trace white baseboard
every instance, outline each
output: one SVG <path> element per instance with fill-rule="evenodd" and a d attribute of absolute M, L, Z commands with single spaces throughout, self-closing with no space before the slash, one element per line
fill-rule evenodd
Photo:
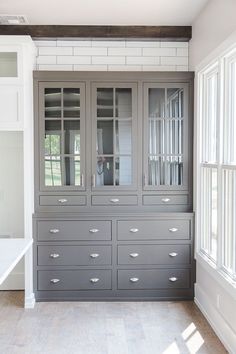
<path fill-rule="evenodd" d="M 25 297 L 25 301 L 24 306 L 25 309 L 33 309 L 35 305 L 35 296 L 33 292 L 29 297 Z"/>
<path fill-rule="evenodd" d="M 210 300 L 206 292 L 197 284 L 195 286 L 195 296 L 194 300 L 196 304 L 207 320 L 210 324 L 217 335 L 218 336 L 228 352 L 231 354 L 236 354 L 236 334 L 221 315 L 217 309 L 212 305 Z"/>
<path fill-rule="evenodd" d="M 0 287 L 0 291 L 3 290 L 24 290 L 25 287 L 24 282 L 24 273 L 17 273 L 11 272 L 7 278 L 4 282 Z"/>

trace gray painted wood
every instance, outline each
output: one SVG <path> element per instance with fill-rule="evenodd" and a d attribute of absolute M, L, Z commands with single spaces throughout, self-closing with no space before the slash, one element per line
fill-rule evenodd
<path fill-rule="evenodd" d="M 71 206 L 77 206 L 86 205 L 86 196 L 81 196 L 55 195 L 43 195 L 45 196 L 40 196 L 40 202 L 39 200 L 40 206 L 58 206 L 62 207 Z"/>
<path fill-rule="evenodd" d="M 187 205 L 188 203 L 188 194 L 184 195 L 185 194 L 179 195 L 168 194 L 163 194 L 161 195 L 144 195 L 143 198 L 143 204 L 146 205 L 161 205 L 165 206 L 172 205 Z"/>
<path fill-rule="evenodd" d="M 136 205 L 138 204 L 138 200 L 137 196 L 131 195 L 123 196 L 125 195 L 120 196 L 122 195 L 117 196 L 115 195 L 102 196 L 94 195 L 96 196 L 92 196 L 92 205 L 108 205 L 113 206 L 122 205 L 120 206 L 127 205 Z"/>

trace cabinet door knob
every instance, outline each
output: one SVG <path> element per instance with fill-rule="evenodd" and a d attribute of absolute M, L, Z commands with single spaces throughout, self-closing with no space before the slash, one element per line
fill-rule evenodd
<path fill-rule="evenodd" d="M 91 233 L 95 233 L 99 232 L 99 229 L 93 228 L 95 229 L 90 229 L 89 232 Z"/>
<path fill-rule="evenodd" d="M 171 257 L 175 257 L 179 254 L 175 252 L 172 252 L 168 254 L 170 255 L 169 256 Z"/>
<path fill-rule="evenodd" d="M 59 233 L 60 230 L 58 229 L 50 229 L 50 233 L 53 234 Z"/>
<path fill-rule="evenodd" d="M 119 201 L 119 199 L 117 198 L 114 198 L 110 199 L 110 202 L 113 203 L 118 203 Z"/>
<path fill-rule="evenodd" d="M 51 253 L 53 254 L 50 254 L 50 258 L 53 258 L 54 259 L 59 257 L 59 254 L 55 253 Z"/>
<path fill-rule="evenodd" d="M 54 284 L 58 283 L 59 281 L 60 283 L 60 279 L 58 279 L 54 278 L 56 279 L 51 279 L 50 282 Z"/>
<path fill-rule="evenodd" d="M 90 257 L 93 258 L 98 258 L 99 256 L 99 254 L 95 253 L 90 254 Z"/>
<path fill-rule="evenodd" d="M 179 279 L 176 277 L 171 277 L 170 276 L 169 281 L 174 282 L 175 282 Z"/>
<path fill-rule="evenodd" d="M 58 199 L 58 202 L 62 204 L 65 203 L 67 203 L 69 201 L 65 198 L 60 198 L 62 199 Z"/>
<path fill-rule="evenodd" d="M 99 278 L 91 278 L 90 281 L 92 283 L 97 283 L 99 280 Z"/>
<path fill-rule="evenodd" d="M 131 277 L 133 278 L 130 278 L 130 282 L 135 283 L 139 281 L 139 278 L 135 277 Z"/>
<path fill-rule="evenodd" d="M 139 231 L 139 229 L 137 228 L 132 228 L 131 227 L 130 232 L 135 233 Z"/>
<path fill-rule="evenodd" d="M 163 198 L 161 199 L 163 203 L 168 203 L 170 200 L 170 198 Z"/>
<path fill-rule="evenodd" d="M 135 258 L 139 256 L 139 254 L 137 253 L 131 253 L 129 254 L 131 258 Z"/>
<path fill-rule="evenodd" d="M 178 230 L 178 228 L 170 228 L 169 231 L 172 232 L 177 232 Z"/>

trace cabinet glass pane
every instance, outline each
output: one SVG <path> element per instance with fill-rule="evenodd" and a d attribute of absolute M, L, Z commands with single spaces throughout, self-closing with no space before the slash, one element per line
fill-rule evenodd
<path fill-rule="evenodd" d="M 107 185 L 113 185 L 113 157 L 106 157 L 102 156 L 104 157 L 98 157 L 97 160 L 97 174 L 96 183 L 98 186 Z"/>
<path fill-rule="evenodd" d="M 174 119 L 176 120 L 166 120 L 166 153 L 175 155 L 182 154 L 183 152 L 183 120 L 178 120 Z"/>
<path fill-rule="evenodd" d="M 0 77 L 17 77 L 17 53 L 15 52 L 1 52 L 0 55 Z"/>
<path fill-rule="evenodd" d="M 53 121 L 48 120 L 46 121 L 45 122 L 45 141 L 44 145 L 45 149 L 45 155 L 59 155 L 61 152 L 61 122 L 59 121 L 51 120 Z"/>
<path fill-rule="evenodd" d="M 113 104 L 114 106 L 113 99 L 113 88 L 98 88 L 97 91 L 97 117 L 113 117 L 113 111 L 114 113 Z"/>
<path fill-rule="evenodd" d="M 115 185 L 131 185 L 132 183 L 132 171 L 131 160 L 131 156 L 120 156 L 115 158 Z"/>
<path fill-rule="evenodd" d="M 107 154 L 113 154 L 113 121 L 111 120 L 101 120 L 97 121 L 97 153 L 98 155 Z"/>
<path fill-rule="evenodd" d="M 67 118 L 75 118 L 73 117 L 79 118 L 80 116 L 80 89 L 78 88 L 64 88 L 63 91 L 63 105 L 64 117 Z"/>
<path fill-rule="evenodd" d="M 165 117 L 165 89 L 163 88 L 150 88 L 149 91 L 149 117 Z"/>
<path fill-rule="evenodd" d="M 116 121 L 116 153 L 119 154 L 131 154 L 132 144 L 132 124 L 131 120 L 119 120 L 121 121 Z"/>
<path fill-rule="evenodd" d="M 161 156 L 149 156 L 148 165 L 148 177 L 149 175 L 148 181 L 149 185 L 153 186 L 160 185 L 183 185 L 183 166 L 182 157 L 177 157 L 169 156 L 165 157 Z"/>
<path fill-rule="evenodd" d="M 181 88 L 168 88 L 167 91 L 167 116 L 173 118 L 178 118 L 183 117 L 183 89 Z"/>
<path fill-rule="evenodd" d="M 45 88 L 45 117 L 48 118 L 60 118 L 61 116 L 61 89 L 59 88 Z"/>
<path fill-rule="evenodd" d="M 150 118 L 149 123 L 149 153 L 150 155 L 154 155 L 163 154 L 165 150 L 165 124 L 164 120 L 151 120 Z"/>
<path fill-rule="evenodd" d="M 80 157 L 78 156 L 74 157 L 65 157 L 65 185 L 70 186 L 79 186 L 80 184 Z"/>
<path fill-rule="evenodd" d="M 116 88 L 116 95 L 115 93 L 116 101 L 116 117 L 121 118 L 128 118 L 132 117 L 132 92 L 130 88 Z"/>
<path fill-rule="evenodd" d="M 62 174 L 61 157 L 59 156 L 45 156 L 45 185 L 48 186 L 61 186 L 62 184 Z"/>
<path fill-rule="evenodd" d="M 80 121 L 78 120 L 65 120 L 64 123 L 64 148 L 65 154 L 80 154 Z"/>

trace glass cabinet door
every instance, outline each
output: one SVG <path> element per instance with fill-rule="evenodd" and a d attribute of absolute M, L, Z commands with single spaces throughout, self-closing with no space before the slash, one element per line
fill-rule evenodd
<path fill-rule="evenodd" d="M 41 159 L 43 166 L 41 166 L 41 185 L 42 189 L 84 189 L 84 140 L 85 132 L 84 128 L 85 112 L 85 88 L 83 84 L 65 83 L 66 84 L 53 84 L 42 84 L 40 90 L 40 122 L 42 135 L 41 140 Z"/>
<path fill-rule="evenodd" d="M 188 110 L 187 112 L 188 92 L 186 84 L 164 84 L 166 85 L 145 84 L 145 101 L 144 105 L 145 115 L 145 134 L 144 163 L 145 167 L 144 184 L 145 189 L 186 189 L 188 176 L 187 157 L 188 153 L 187 148 L 188 122 Z"/>
<path fill-rule="evenodd" d="M 131 189 L 135 188 L 136 182 L 136 175 L 134 172 L 136 169 L 135 152 L 135 142 L 133 137 L 136 131 L 136 121 L 137 111 L 136 107 L 137 101 L 137 89 L 136 85 L 123 84 L 123 85 L 101 85 L 93 84 L 93 123 L 94 129 L 93 140 L 97 143 L 93 148 L 95 158 L 93 161 L 93 187 L 97 188 L 116 189 Z"/>

